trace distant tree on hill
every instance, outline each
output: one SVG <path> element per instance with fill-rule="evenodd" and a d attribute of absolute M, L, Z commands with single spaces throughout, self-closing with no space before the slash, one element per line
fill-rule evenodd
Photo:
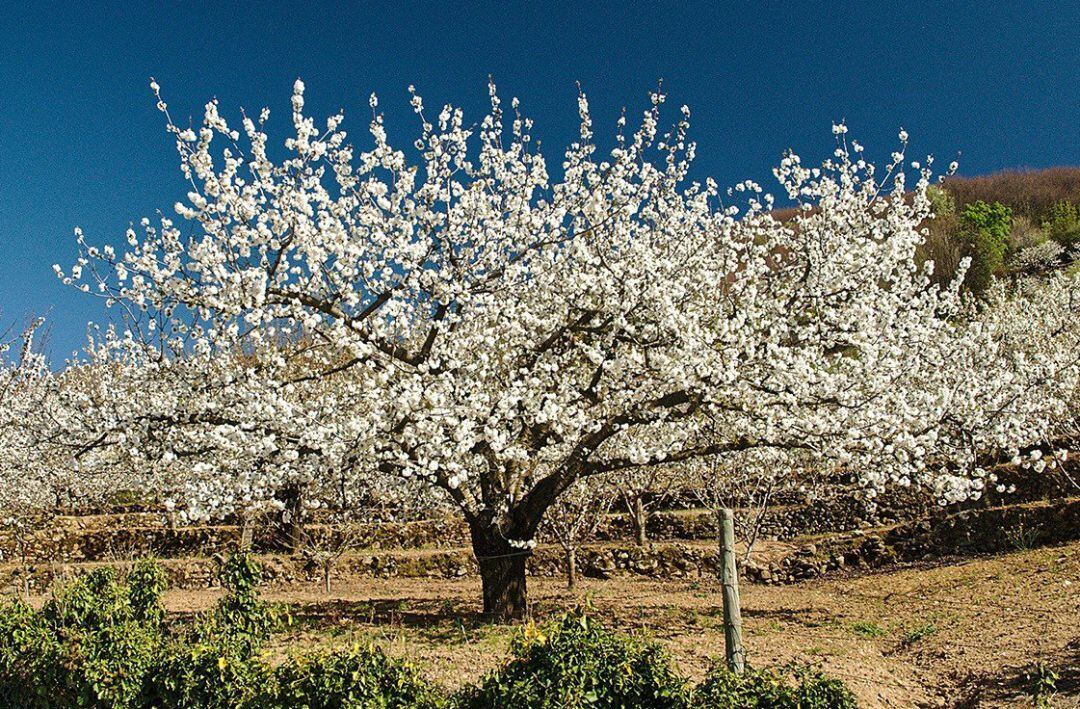
<path fill-rule="evenodd" d="M 1009 247 L 1009 237 L 1012 225 L 1012 210 L 999 203 L 988 204 L 980 200 L 964 206 L 960 214 L 960 221 L 970 263 L 967 273 L 966 285 L 974 292 L 980 294 L 986 290 L 995 276 L 1001 275 Z"/>

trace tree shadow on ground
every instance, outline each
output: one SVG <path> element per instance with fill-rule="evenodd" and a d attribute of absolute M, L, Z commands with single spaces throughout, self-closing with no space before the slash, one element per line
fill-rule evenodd
<path fill-rule="evenodd" d="M 477 605 L 454 599 L 405 598 L 361 600 L 330 599 L 307 602 L 294 602 L 289 604 L 289 611 L 293 621 L 307 627 L 317 628 L 339 625 L 343 620 L 372 625 L 390 625 L 424 629 L 443 624 L 460 622 L 479 625 L 487 622 Z"/>
<path fill-rule="evenodd" d="M 787 608 L 765 609 L 741 608 L 741 614 L 743 618 L 783 621 L 801 624 L 813 623 L 828 617 L 828 612 L 825 608 L 808 606 L 800 608 Z M 718 606 L 716 612 L 722 614 L 722 606 Z"/>
<path fill-rule="evenodd" d="M 965 689 L 961 699 L 955 706 L 959 709 L 975 709 L 993 701 L 998 702 L 1032 697 L 1034 683 L 1037 675 L 1036 661 L 1021 667 L 1002 667 L 999 671 L 972 676 L 964 683 Z M 1080 706 L 1080 637 L 1068 643 L 1063 654 L 1045 660 L 1045 667 L 1057 674 L 1053 695 L 1058 700 L 1065 698 L 1077 699 Z M 1055 702 L 1049 706 L 1058 706 Z"/>

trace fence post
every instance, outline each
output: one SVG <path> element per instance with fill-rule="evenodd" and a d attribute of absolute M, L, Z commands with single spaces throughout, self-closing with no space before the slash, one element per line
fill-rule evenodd
<path fill-rule="evenodd" d="M 726 508 L 721 511 L 721 579 L 723 591 L 723 606 L 725 637 L 725 655 L 729 669 L 740 674 L 744 668 L 745 653 L 742 642 L 742 628 L 736 559 L 733 514 L 732 509 Z"/>

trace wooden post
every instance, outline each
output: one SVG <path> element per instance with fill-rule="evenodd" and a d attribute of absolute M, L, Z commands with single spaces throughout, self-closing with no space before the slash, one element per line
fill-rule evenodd
<path fill-rule="evenodd" d="M 741 673 L 744 668 L 745 653 L 742 642 L 742 630 L 737 568 L 736 563 L 734 526 L 732 509 L 725 508 L 721 512 L 721 577 L 723 592 L 723 605 L 725 636 L 725 654 L 728 667 L 734 672 Z"/>

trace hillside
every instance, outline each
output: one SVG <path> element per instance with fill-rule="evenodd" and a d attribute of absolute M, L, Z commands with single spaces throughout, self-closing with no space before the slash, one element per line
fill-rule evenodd
<path fill-rule="evenodd" d="M 990 203 L 999 202 L 1009 207 L 1014 214 L 1021 215 L 1038 222 L 1045 218 L 1055 204 L 1062 202 L 1080 204 L 1080 167 L 1069 167 L 1063 166 L 1036 170 L 1006 170 L 980 176 L 954 176 L 945 180 L 944 187 L 953 197 L 959 207 L 980 200 Z"/>

